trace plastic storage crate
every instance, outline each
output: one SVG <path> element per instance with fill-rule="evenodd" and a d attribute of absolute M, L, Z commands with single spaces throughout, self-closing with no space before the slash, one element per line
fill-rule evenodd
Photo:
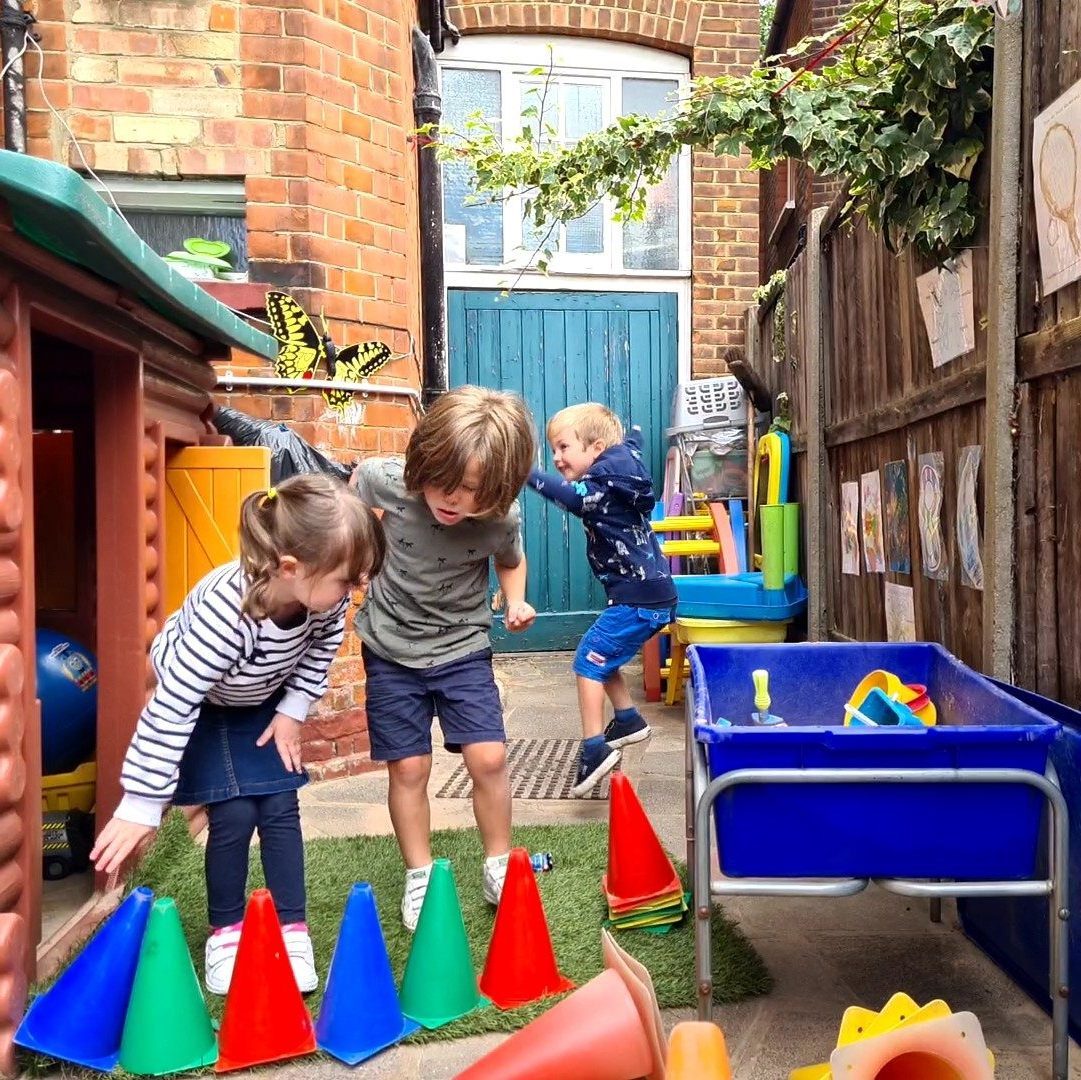
<path fill-rule="evenodd" d="M 746 397 L 737 379 L 733 375 L 709 378 L 678 383 L 673 396 L 668 436 L 713 427 L 743 425 L 747 423 L 747 404 Z"/>
<path fill-rule="evenodd" d="M 1048 982 L 1050 928 L 1047 900 L 1035 897 L 1007 898 L 959 899 L 958 908 L 962 927 L 968 936 L 999 965 L 1043 1008 L 1050 1010 Z M 1069 926 L 1069 965 L 1072 972 L 1081 970 L 1081 845 L 1081 712 L 1025 690 L 1002 685 L 1003 690 L 1021 702 L 1057 720 L 1062 726 L 1050 749 L 1050 759 L 1069 810 L 1070 865 L 1068 872 L 1068 907 L 1073 914 Z M 1071 995 L 1069 999 L 1069 1026 L 1074 1039 L 1081 1039 L 1081 996 Z M 1045 844 L 1041 842 L 1037 859 L 1037 874 L 1047 873 L 1047 853 Z"/>
<path fill-rule="evenodd" d="M 694 646 L 690 652 L 696 739 L 705 746 L 711 779 L 739 769 L 867 768 L 886 769 L 957 768 L 1013 768 L 1044 774 L 1050 745 L 1060 728 L 1057 722 L 1000 689 L 935 644 L 793 644 L 742 646 Z M 1036 790 L 1020 785 L 852 784 L 830 785 L 746 785 L 723 793 L 714 806 L 721 870 L 730 877 L 869 877 L 1005 880 L 1028 878 L 1034 870 L 1044 799 Z M 862 677 L 878 667 L 894 672 L 905 682 L 926 684 L 939 709 L 938 727 L 866 730 L 843 727 L 844 705 Z M 770 671 L 771 711 L 786 720 L 788 728 L 763 728 L 751 725 L 754 693 L 751 672 L 758 667 Z M 737 726 L 715 726 L 720 717 Z"/>
<path fill-rule="evenodd" d="M 793 574 L 786 576 L 783 589 L 765 590 L 761 571 L 740 574 L 675 575 L 673 579 L 678 596 L 677 617 L 689 618 L 759 621 L 788 621 L 804 611 L 807 603 L 807 591 L 800 578 Z"/>

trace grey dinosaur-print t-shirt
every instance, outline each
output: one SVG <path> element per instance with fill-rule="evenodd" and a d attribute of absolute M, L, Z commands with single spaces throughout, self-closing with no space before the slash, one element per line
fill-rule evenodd
<path fill-rule="evenodd" d="M 364 459 L 352 480 L 361 499 L 381 511 L 387 542 L 387 557 L 356 617 L 356 629 L 363 642 L 382 658 L 410 667 L 425 668 L 448 663 L 488 647 L 491 618 L 489 599 L 489 560 L 512 569 L 523 559 L 519 506 L 515 502 L 505 518 L 467 519 L 448 527 L 436 521 L 422 496 L 407 493 L 404 486 L 404 460 L 395 458 Z"/>

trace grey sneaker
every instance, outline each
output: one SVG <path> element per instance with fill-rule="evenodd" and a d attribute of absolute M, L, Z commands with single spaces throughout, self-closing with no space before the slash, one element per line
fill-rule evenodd
<path fill-rule="evenodd" d="M 426 893 L 432 869 L 432 864 L 423 867 L 407 870 L 405 878 L 405 887 L 401 907 L 402 921 L 408 931 L 415 932 Z"/>
<path fill-rule="evenodd" d="M 494 906 L 498 906 L 502 893 L 506 875 L 509 858 L 509 853 L 499 856 L 492 856 L 485 859 L 483 866 L 483 893 L 486 901 Z"/>

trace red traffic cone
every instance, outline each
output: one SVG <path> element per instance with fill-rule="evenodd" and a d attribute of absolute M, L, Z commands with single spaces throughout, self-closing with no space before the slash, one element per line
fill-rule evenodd
<path fill-rule="evenodd" d="M 547 996 L 573 989 L 574 983 L 562 976 L 558 969 L 545 914 L 529 854 L 523 847 L 511 850 L 503 891 L 497 912 L 484 970 L 480 982 L 480 991 L 501 1009 L 513 1008 Z"/>
<path fill-rule="evenodd" d="M 623 908 L 669 894 L 682 894 L 681 882 L 629 780 L 623 772 L 613 772 L 610 793 L 608 873 L 601 881 L 611 908 Z"/>
<path fill-rule="evenodd" d="M 225 1006 L 219 1037 L 219 1055 L 215 1072 L 225 1072 L 315 1053 L 316 1043 L 312 1020 L 305 1006 L 292 971 L 274 904 L 268 889 L 257 889 L 250 897 L 244 918 L 236 963 Z"/>

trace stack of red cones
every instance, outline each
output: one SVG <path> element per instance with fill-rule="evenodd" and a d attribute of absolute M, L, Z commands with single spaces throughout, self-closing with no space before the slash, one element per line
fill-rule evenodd
<path fill-rule="evenodd" d="M 611 925 L 616 929 L 642 928 L 663 932 L 682 919 L 687 909 L 682 884 L 670 858 L 665 851 L 628 778 L 619 771 L 612 775 L 610 802 L 608 871 L 602 882 L 608 905 Z"/>

